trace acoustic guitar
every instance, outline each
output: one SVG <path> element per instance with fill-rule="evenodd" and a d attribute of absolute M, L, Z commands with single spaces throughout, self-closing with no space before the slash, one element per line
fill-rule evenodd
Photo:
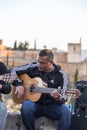
<path fill-rule="evenodd" d="M 16 74 L 6 74 L 1 76 L 0 75 L 0 79 L 4 80 L 5 81 L 10 83 L 11 81 L 11 83 L 15 80 L 19 80 L 19 79 L 23 81 L 24 91 L 24 93 L 22 97 L 21 98 L 17 98 L 17 94 L 15 94 L 15 91 L 16 87 L 13 87 L 12 90 L 12 94 L 14 102 L 18 103 L 22 103 L 26 100 L 28 99 L 34 102 L 38 101 L 40 98 L 42 93 L 50 93 L 56 88 L 49 88 L 43 85 L 45 83 L 41 80 L 42 79 L 38 77 L 32 78 L 30 78 L 27 74 L 23 74 L 18 77 Z M 79 90 L 75 89 L 66 90 L 65 93 L 62 89 L 61 90 L 59 86 L 57 90 L 62 96 L 63 97 L 64 95 L 71 96 L 78 97 L 79 95 Z"/>

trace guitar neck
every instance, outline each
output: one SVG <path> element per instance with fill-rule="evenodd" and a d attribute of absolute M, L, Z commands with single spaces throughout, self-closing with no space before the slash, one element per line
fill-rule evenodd
<path fill-rule="evenodd" d="M 30 92 L 39 93 L 45 93 L 46 94 L 47 93 L 48 94 L 52 92 L 53 92 L 54 88 L 47 88 L 34 86 L 31 86 L 29 89 Z M 59 92 L 61 91 L 55 88 L 61 95 L 63 99 L 64 97 L 65 99 L 65 94 L 61 92 Z"/>
<path fill-rule="evenodd" d="M 50 88 L 38 87 L 32 86 L 28 89 L 30 89 L 30 92 L 34 92 L 47 93 L 51 93 L 54 89 L 55 88 Z"/>
<path fill-rule="evenodd" d="M 33 86 L 29 87 L 29 91 L 31 92 L 40 93 L 50 93 L 56 88 L 49 88 L 43 87 L 39 87 L 32 85 Z M 69 96 L 78 97 L 79 93 L 80 92 L 76 89 L 65 90 L 65 92 L 62 88 L 62 90 L 58 89 L 56 89 L 61 95 L 63 98 L 65 95 Z"/>

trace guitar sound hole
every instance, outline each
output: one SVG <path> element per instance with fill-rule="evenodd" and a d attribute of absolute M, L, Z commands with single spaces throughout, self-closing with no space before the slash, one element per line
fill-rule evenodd
<path fill-rule="evenodd" d="M 32 85 L 30 87 L 30 92 L 34 92 L 35 87 L 36 86 Z"/>

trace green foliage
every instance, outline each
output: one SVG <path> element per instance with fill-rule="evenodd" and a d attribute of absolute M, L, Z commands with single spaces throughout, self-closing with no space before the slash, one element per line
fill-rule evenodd
<path fill-rule="evenodd" d="M 24 44 L 21 42 L 20 41 L 18 48 L 18 50 L 24 50 Z"/>
<path fill-rule="evenodd" d="M 28 50 L 29 44 L 26 40 L 24 44 L 24 49 L 27 50 Z"/>
<path fill-rule="evenodd" d="M 79 79 L 79 72 L 77 68 L 74 76 L 74 86 L 76 83 Z"/>
<path fill-rule="evenodd" d="M 28 50 L 29 44 L 29 42 L 25 41 L 24 43 L 22 42 L 17 43 L 17 40 L 15 40 L 13 50 Z M 18 45 L 18 46 L 17 47 L 17 45 Z"/>
<path fill-rule="evenodd" d="M 15 40 L 13 49 L 16 50 L 17 50 L 17 40 Z"/>

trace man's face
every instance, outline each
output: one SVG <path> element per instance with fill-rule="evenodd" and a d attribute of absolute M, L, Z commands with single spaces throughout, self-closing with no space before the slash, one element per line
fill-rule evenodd
<path fill-rule="evenodd" d="M 49 71 L 52 64 L 52 61 L 48 61 L 47 56 L 40 56 L 42 57 L 38 56 L 37 59 L 38 69 L 41 71 L 45 71 L 45 72 Z"/>

